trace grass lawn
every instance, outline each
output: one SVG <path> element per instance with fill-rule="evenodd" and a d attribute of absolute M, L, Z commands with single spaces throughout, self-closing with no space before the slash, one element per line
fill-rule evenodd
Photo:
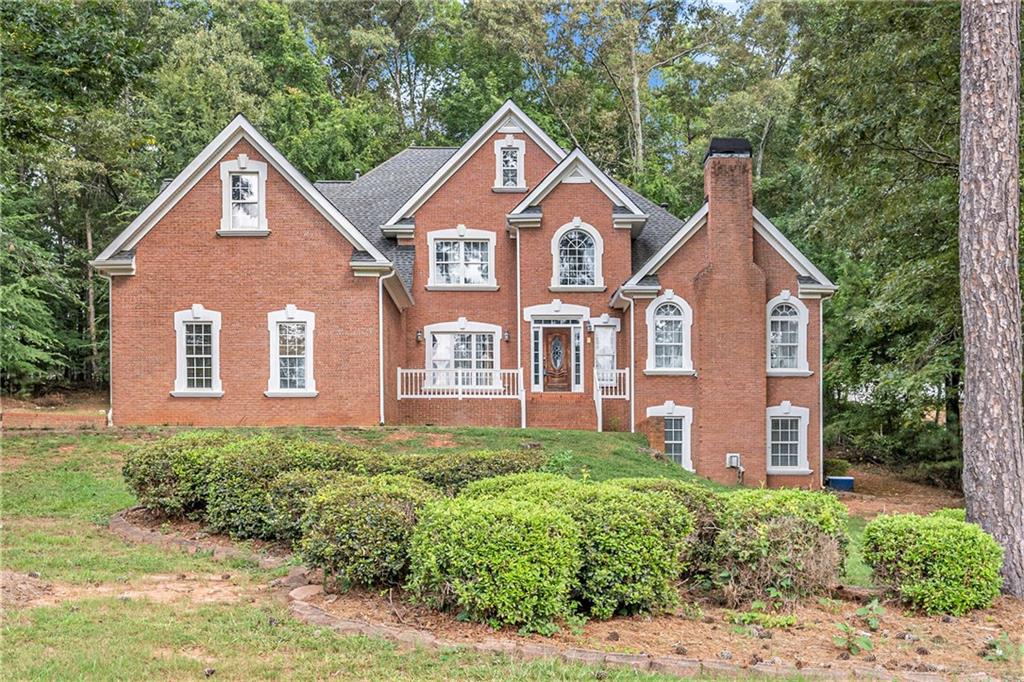
<path fill-rule="evenodd" d="M 0 511 L 3 570 L 40 574 L 40 579 L 78 590 L 78 597 L 50 606 L 11 609 L 2 614 L 2 679 L 139 679 L 199 679 L 211 668 L 215 679 L 323 678 L 358 679 L 525 679 L 595 680 L 594 668 L 555 662 L 525 662 L 464 652 L 401 652 L 388 642 L 360 637 L 344 637 L 291 620 L 283 604 L 261 588 L 288 568 L 266 571 L 250 564 L 125 543 L 105 531 L 109 515 L 135 503 L 119 474 L 124 452 L 132 442 L 155 435 L 146 429 L 119 432 L 54 435 L 4 435 Z M 413 452 L 453 448 L 519 448 L 522 441 L 539 442 L 547 453 L 566 452 L 558 457 L 570 474 L 601 480 L 618 476 L 660 476 L 694 478 L 680 468 L 654 460 L 642 450 L 643 440 L 633 435 L 534 430 L 464 429 L 302 430 L 311 437 L 344 439 L 391 450 Z M 244 598 L 223 602 L 163 601 L 109 596 L 157 576 L 225 575 Z M 606 679 L 678 679 L 608 669 Z M 866 579 L 856 540 L 848 569 Z"/>

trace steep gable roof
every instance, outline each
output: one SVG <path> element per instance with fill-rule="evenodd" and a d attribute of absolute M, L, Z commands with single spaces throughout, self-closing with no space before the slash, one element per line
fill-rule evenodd
<path fill-rule="evenodd" d="M 620 187 L 591 161 L 580 149 L 576 148 L 552 169 L 536 187 L 510 212 L 509 216 L 521 215 L 529 209 L 538 206 L 545 197 L 562 182 L 592 183 L 607 196 L 617 209 L 625 209 L 616 213 L 620 215 L 632 215 L 644 220 L 647 216 Z"/>
<path fill-rule="evenodd" d="M 495 133 L 507 128 L 521 129 L 546 153 L 557 162 L 561 161 L 566 155 L 565 151 L 555 142 L 512 101 L 508 99 L 443 165 L 439 167 L 433 175 L 397 209 L 384 224 L 395 225 L 404 219 L 412 217 L 416 210 L 439 188 Z"/>
<path fill-rule="evenodd" d="M 154 200 L 91 263 L 99 270 L 111 269 L 119 259 L 114 256 L 132 250 L 168 211 L 212 168 L 220 161 L 225 153 L 240 140 L 245 139 L 344 237 L 359 251 L 366 252 L 371 258 L 367 261 L 383 266 L 390 266 L 389 262 L 379 248 L 372 243 L 285 158 L 243 115 L 239 114 L 169 183 L 165 185 Z M 134 274 L 130 272 L 119 272 L 115 274 Z"/>

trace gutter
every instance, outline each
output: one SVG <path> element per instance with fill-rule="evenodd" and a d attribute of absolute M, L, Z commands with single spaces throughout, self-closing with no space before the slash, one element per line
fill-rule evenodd
<path fill-rule="evenodd" d="M 625 295 L 621 289 L 616 293 L 616 298 L 626 301 L 628 304 L 630 320 L 630 362 L 629 383 L 630 425 L 630 432 L 635 434 L 635 374 L 636 370 L 635 355 L 635 310 L 634 299 Z"/>

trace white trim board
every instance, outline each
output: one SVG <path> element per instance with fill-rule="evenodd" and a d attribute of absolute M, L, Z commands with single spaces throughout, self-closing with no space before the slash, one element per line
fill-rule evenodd
<path fill-rule="evenodd" d="M 616 205 L 623 206 L 636 216 L 644 216 L 643 211 L 603 172 L 577 147 L 548 173 L 544 178 L 508 215 L 516 215 L 530 207 L 538 204 L 556 187 L 563 182 L 576 183 L 592 183 L 599 189 Z"/>
<path fill-rule="evenodd" d="M 243 138 L 253 145 L 272 166 L 357 249 L 370 253 L 378 263 L 390 265 L 390 261 L 281 154 L 243 115 L 239 114 L 175 177 L 126 229 L 121 232 L 100 254 L 94 262 L 101 263 L 122 250 L 133 248 L 185 194 L 221 160 L 225 153 Z"/>
<path fill-rule="evenodd" d="M 553 140 L 512 101 L 508 99 L 456 152 L 407 200 L 385 224 L 389 226 L 396 224 L 405 218 L 410 217 L 495 133 L 521 128 L 541 149 L 557 162 L 565 158 L 566 152 Z"/>
<path fill-rule="evenodd" d="M 818 288 L 833 292 L 837 287 L 796 248 L 768 218 L 755 207 L 752 212 L 754 230 L 776 250 L 798 274 L 812 277 L 819 282 Z M 638 285 L 643 277 L 657 272 L 706 222 L 709 207 L 706 202 L 695 214 L 689 218 L 681 229 L 630 278 L 624 286 Z"/>

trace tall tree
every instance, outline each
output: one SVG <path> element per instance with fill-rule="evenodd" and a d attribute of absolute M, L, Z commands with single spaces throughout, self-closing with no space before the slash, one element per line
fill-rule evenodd
<path fill-rule="evenodd" d="M 961 24 L 960 255 L 961 298 L 964 324 L 965 384 L 963 417 L 964 481 L 968 518 L 981 524 L 1004 547 L 1004 589 L 1024 598 L 1024 433 L 1022 427 L 1022 365 L 1021 306 L 1019 271 L 1019 233 L 1020 0 L 969 0 L 963 4 Z"/>

